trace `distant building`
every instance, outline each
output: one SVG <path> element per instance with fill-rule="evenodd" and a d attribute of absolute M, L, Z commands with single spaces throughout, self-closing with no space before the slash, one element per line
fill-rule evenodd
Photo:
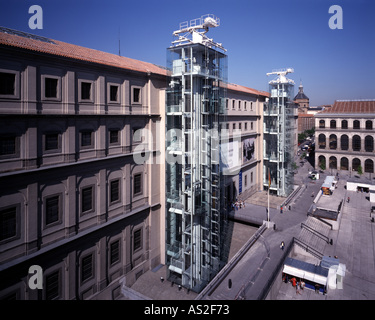
<path fill-rule="evenodd" d="M 352 171 L 356 172 L 361 171 L 370 178 L 374 172 L 374 166 L 375 156 L 374 147 L 375 125 L 375 100 L 336 100 L 332 107 L 325 109 L 319 113 L 315 114 L 315 139 L 316 143 L 315 152 L 315 164 L 316 168 L 322 168 L 335 172 L 338 170 Z"/>
<path fill-rule="evenodd" d="M 298 114 L 306 114 L 308 110 L 309 106 L 309 99 L 305 94 L 303 90 L 303 88 L 302 81 L 299 86 L 299 90 L 297 95 L 294 97 L 294 101 L 298 106 Z"/>
<path fill-rule="evenodd" d="M 313 114 L 298 114 L 298 133 L 302 133 L 306 131 L 306 130 L 310 130 L 314 128 L 315 126 L 315 119 Z"/>

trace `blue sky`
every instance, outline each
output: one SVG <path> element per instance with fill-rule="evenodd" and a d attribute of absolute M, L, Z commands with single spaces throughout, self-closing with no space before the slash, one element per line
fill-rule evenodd
<path fill-rule="evenodd" d="M 339 99 L 375 99 L 375 0 L 369 0 L 198 0 L 140 0 L 136 1 L 122 0 L 0 0 L 0 25 L 103 51 L 117 54 L 119 50 L 119 34 L 121 39 L 121 55 L 165 66 L 166 62 L 166 49 L 173 39 L 172 32 L 178 28 L 180 22 L 193 19 L 209 13 L 214 14 L 220 18 L 221 26 L 215 29 L 211 29 L 207 35 L 223 45 L 228 51 L 228 77 L 230 82 L 262 90 L 268 91 L 268 83 L 272 78 L 267 77 L 266 73 L 278 68 L 293 67 L 295 72 L 288 77 L 296 81 L 295 95 L 302 78 L 305 93 L 310 99 L 310 105 L 330 104 Z M 30 18 L 29 7 L 36 4 L 43 8 L 43 29 L 30 30 L 28 23 Z M 331 16 L 328 11 L 331 5 L 340 5 L 343 11 L 343 29 L 330 30 L 328 23 Z"/>

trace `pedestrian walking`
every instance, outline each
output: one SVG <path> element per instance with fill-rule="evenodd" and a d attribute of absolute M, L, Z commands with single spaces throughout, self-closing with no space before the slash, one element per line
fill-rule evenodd
<path fill-rule="evenodd" d="M 305 283 L 302 279 L 300 282 L 300 287 L 303 292 L 305 285 Z"/>
<path fill-rule="evenodd" d="M 300 281 L 299 283 L 297 280 L 296 285 L 296 294 L 301 294 L 299 290 Z"/>
<path fill-rule="evenodd" d="M 348 204 L 350 201 L 350 197 L 348 197 L 347 200 Z"/>
<path fill-rule="evenodd" d="M 280 245 L 280 249 L 283 250 L 284 250 L 285 244 L 283 240 Z"/>

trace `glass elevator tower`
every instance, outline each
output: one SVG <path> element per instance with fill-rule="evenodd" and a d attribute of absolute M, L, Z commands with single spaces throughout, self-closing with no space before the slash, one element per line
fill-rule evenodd
<path fill-rule="evenodd" d="M 227 59 L 224 48 L 204 35 L 210 27 L 217 27 L 221 21 L 211 14 L 194 20 L 180 24 L 180 29 L 174 32 L 177 39 L 167 51 L 168 60 L 167 64 L 170 75 L 166 92 L 166 240 L 166 260 L 169 280 L 176 282 L 189 289 L 199 292 L 217 273 L 222 268 L 223 236 L 226 215 L 223 195 L 224 179 L 222 172 L 221 155 L 222 128 L 225 128 L 225 105 L 227 74 Z"/>
<path fill-rule="evenodd" d="M 295 72 L 290 68 L 288 69 L 276 70 L 266 75 L 277 75 L 276 79 L 269 82 L 269 87 L 270 97 L 268 103 L 264 103 L 264 169 L 263 167 L 264 176 L 263 180 L 265 188 L 270 188 L 270 193 L 286 197 L 293 191 L 294 184 L 292 163 L 294 158 L 294 150 L 296 135 L 295 115 L 296 111 L 295 105 L 293 101 L 294 93 L 294 81 L 285 77 L 288 73 Z"/>

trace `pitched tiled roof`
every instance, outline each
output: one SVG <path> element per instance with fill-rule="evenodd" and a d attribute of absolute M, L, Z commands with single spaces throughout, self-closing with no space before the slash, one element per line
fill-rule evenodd
<path fill-rule="evenodd" d="M 167 75 L 167 70 L 154 64 L 133 59 L 116 55 L 63 42 L 42 37 L 34 36 L 30 34 L 21 32 L 15 30 L 4 28 L 0 28 L 0 45 L 10 46 L 33 51 L 43 53 L 90 62 L 116 67 L 140 72 Z"/>
<path fill-rule="evenodd" d="M 239 85 L 230 83 L 229 85 L 228 83 L 227 89 L 230 90 L 237 91 L 241 91 L 245 93 L 249 93 L 255 95 L 259 95 L 267 97 L 269 97 L 269 93 L 267 92 L 254 89 Z"/>
<path fill-rule="evenodd" d="M 333 106 L 324 110 L 319 113 L 321 114 L 335 114 L 339 113 L 344 114 L 375 114 L 375 100 L 337 100 L 333 105 Z"/>

